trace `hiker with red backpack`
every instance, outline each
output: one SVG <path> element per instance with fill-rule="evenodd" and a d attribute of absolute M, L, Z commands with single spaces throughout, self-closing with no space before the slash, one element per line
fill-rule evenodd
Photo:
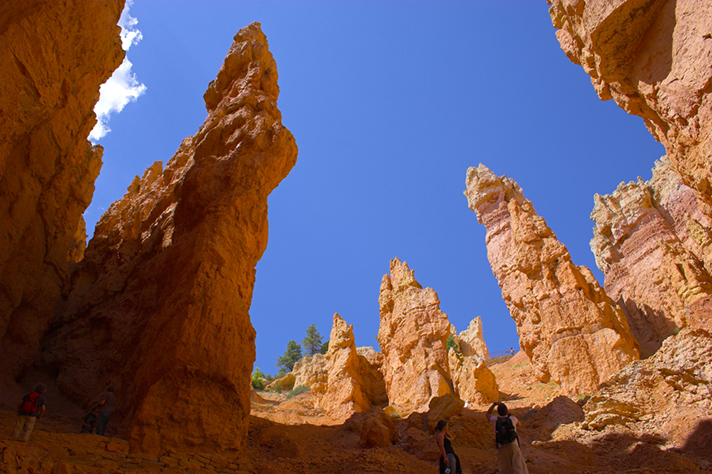
<path fill-rule="evenodd" d="M 516 430 L 516 426 L 520 424 L 519 420 L 508 413 L 508 409 L 504 403 L 494 402 L 487 411 L 486 416 L 489 422 L 494 426 L 496 435 L 496 443 L 499 454 L 499 474 L 528 474 L 528 469 L 521 453 L 518 436 Z M 498 416 L 493 416 L 493 409 L 497 407 Z"/>
<path fill-rule="evenodd" d="M 14 437 L 19 437 L 21 433 L 24 440 L 28 441 L 36 422 L 39 421 L 46 408 L 46 401 L 43 394 L 46 390 L 46 386 L 40 383 L 35 386 L 33 391 L 25 395 L 18 406 L 18 417 L 14 433 Z"/>

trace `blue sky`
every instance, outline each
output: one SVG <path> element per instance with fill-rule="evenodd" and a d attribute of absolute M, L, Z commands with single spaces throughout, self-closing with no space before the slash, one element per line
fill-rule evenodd
<path fill-rule="evenodd" d="M 141 96 L 109 119 L 110 132 L 98 141 L 105 147 L 104 164 L 92 203 L 85 215 L 89 234 L 103 211 L 124 193 L 132 178 L 156 160 L 168 161 L 184 138 L 195 133 L 207 116 L 202 95 L 218 70 L 237 30 L 256 20 L 261 23 L 278 66 L 282 121 L 292 132 L 300 149 L 296 166 L 269 198 L 270 238 L 259 266 L 250 317 L 257 332 L 257 367 L 275 374 L 274 363 L 291 338 L 300 342 L 313 322 L 327 340 L 334 311 L 354 326 L 357 346 L 377 345 L 379 285 L 394 256 L 407 262 L 422 285 L 436 289 L 442 309 L 461 332 L 475 316 L 482 316 L 485 339 L 491 352 L 519 346 L 516 331 L 486 257 L 485 232 L 463 196 L 466 168 L 483 163 L 496 173 L 514 178 L 572 255 L 574 263 L 588 266 L 603 284 L 589 246 L 593 224 L 589 218 L 595 193 L 610 194 L 621 181 L 650 178 L 654 161 L 666 153 L 645 128 L 641 118 L 627 115 L 612 102 L 600 102 L 582 68 L 570 62 L 558 45 L 545 2 L 319 2 L 137 1 L 129 9 L 143 38 L 127 52 L 137 83 L 146 86 Z"/>

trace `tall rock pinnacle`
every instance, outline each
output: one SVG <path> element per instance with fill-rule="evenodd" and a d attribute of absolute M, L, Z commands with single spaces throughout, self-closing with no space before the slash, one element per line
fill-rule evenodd
<path fill-rule="evenodd" d="M 568 394 L 591 393 L 604 381 L 631 361 L 639 358 L 637 346 L 621 309 L 608 297 L 587 268 L 574 265 L 568 251 L 534 209 L 532 203 L 524 197 L 518 184 L 507 176 L 498 177 L 482 164 L 468 169 L 465 194 L 470 207 L 476 214 L 479 222 L 485 224 L 488 259 L 502 291 L 502 295 L 517 326 L 521 346 L 530 358 L 542 381 L 552 380 L 560 384 L 563 392 Z"/>
<path fill-rule="evenodd" d="M 277 68 L 259 24 L 254 23 L 238 32 L 215 81 L 211 82 L 204 97 L 209 116 L 195 135 L 184 140 L 164 169 L 158 161 L 131 184 L 123 198 L 113 204 L 102 217 L 83 260 L 73 274 L 71 291 L 61 306 L 51 332 L 46 337 L 42 362 L 58 371 L 57 384 L 75 399 L 85 402 L 110 382 L 116 386 L 118 409 L 129 429 L 130 449 L 141 452 L 242 451 L 246 439 L 250 402 L 250 376 L 255 356 L 255 333 L 248 314 L 255 278 L 255 266 L 268 245 L 267 197 L 296 163 L 297 149 L 293 136 L 282 124 L 278 104 Z"/>
<path fill-rule="evenodd" d="M 390 273 L 383 276 L 379 294 L 380 316 L 380 324 L 377 339 L 384 357 L 382 370 L 390 404 L 402 407 L 406 410 L 416 410 L 427 409 L 430 399 L 452 393 L 452 381 L 450 377 L 447 350 L 447 339 L 451 333 L 451 327 L 446 314 L 440 310 L 437 293 L 431 288 L 423 288 L 415 279 L 413 272 L 406 263 L 394 258 L 390 263 Z"/>

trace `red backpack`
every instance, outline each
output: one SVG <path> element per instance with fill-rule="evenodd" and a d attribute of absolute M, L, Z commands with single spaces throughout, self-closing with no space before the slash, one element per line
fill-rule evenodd
<path fill-rule="evenodd" d="M 39 397 L 42 395 L 36 392 L 32 392 L 27 396 L 27 400 L 24 400 L 21 407 L 21 412 L 27 414 L 32 414 L 36 412 L 38 408 L 37 406 Z"/>

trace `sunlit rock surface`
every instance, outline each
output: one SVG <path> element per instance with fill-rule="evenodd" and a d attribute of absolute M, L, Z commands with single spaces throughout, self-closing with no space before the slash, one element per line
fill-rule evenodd
<path fill-rule="evenodd" d="M 712 455 L 712 447 L 709 443 L 712 426 L 709 419 L 712 414 L 712 338 L 704 331 L 685 329 L 679 334 L 665 340 L 660 350 L 648 359 L 633 362 L 610 379 L 584 406 L 585 417 L 584 428 L 594 431 L 605 431 L 626 426 L 649 436 L 656 436 L 679 448 L 686 444 L 689 450 Z"/>
<path fill-rule="evenodd" d="M 111 381 L 117 388 L 118 410 L 128 427 L 131 450 L 143 452 L 178 452 L 241 451 L 245 443 L 250 405 L 250 377 L 255 357 L 255 334 L 249 316 L 256 265 L 268 243 L 267 197 L 296 163 L 297 148 L 291 133 L 282 126 L 278 103 L 277 68 L 259 24 L 254 23 L 238 32 L 215 81 L 211 82 L 204 96 L 209 116 L 195 135 L 184 140 L 164 169 L 158 161 L 132 182 L 123 198 L 113 204 L 102 217 L 80 265 L 72 275 L 71 288 L 58 310 L 51 332 L 46 336 L 42 363 L 58 372 L 57 383 L 66 394 L 85 404 Z"/>
<path fill-rule="evenodd" d="M 484 359 L 477 354 L 467 356 L 454 350 L 450 350 L 448 354 L 449 358 L 449 368 L 455 392 L 459 398 L 466 402 L 471 403 L 484 404 L 499 400 L 499 392 L 497 383 L 494 375 L 487 366 Z"/>
<path fill-rule="evenodd" d="M 467 329 L 459 333 L 456 337 L 456 341 L 462 354 L 466 356 L 476 355 L 485 360 L 490 358 L 488 349 L 483 337 L 482 322 L 481 317 L 477 316 L 470 323 Z"/>
<path fill-rule="evenodd" d="M 97 120 L 92 108 L 99 97 L 99 88 L 120 64 L 124 56 L 117 23 L 125 1 L 61 2 L 60 1 L 0 1 L 0 123 L 0 328 L 0 383 L 15 380 L 31 365 L 37 355 L 40 339 L 50 323 L 56 301 L 69 281 L 69 264 L 82 259 L 86 238 L 85 225 L 82 215 L 91 202 L 95 182 L 101 167 L 102 147 L 91 145 L 87 138 Z"/>
<path fill-rule="evenodd" d="M 521 346 L 531 360 L 542 381 L 552 380 L 560 384 L 564 394 L 591 393 L 597 386 L 630 362 L 639 358 L 637 344 L 630 331 L 624 313 L 606 294 L 586 267 L 573 265 L 568 251 L 534 209 L 532 203 L 524 197 L 521 189 L 515 181 L 505 176 L 498 177 L 482 164 L 477 168 L 468 168 L 465 193 L 470 207 L 487 229 L 486 239 L 488 259 L 502 291 L 502 295 L 517 326 Z"/>
<path fill-rule="evenodd" d="M 389 404 L 403 407 L 406 412 L 410 410 L 425 410 L 431 398 L 452 393 L 452 383 L 449 372 L 446 345 L 448 337 L 451 333 L 447 315 L 440 310 L 438 296 L 432 288 L 423 289 L 406 263 L 396 258 L 390 261 L 390 273 L 383 277 L 379 293 L 380 316 L 380 325 L 377 339 L 384 357 L 382 369 L 387 391 Z"/>
<path fill-rule="evenodd" d="M 595 206 L 591 216 L 596 224 L 591 245 L 598 265 L 605 275 L 605 288 L 608 295 L 619 303 L 627 317 L 631 330 L 639 343 L 642 357 L 648 357 L 660 348 L 663 340 L 688 326 L 709 329 L 712 325 L 712 279 L 710 275 L 712 251 L 712 234 L 709 220 L 700 210 L 692 189 L 683 184 L 678 174 L 671 167 L 665 156 L 653 169 L 653 178 L 647 182 L 621 183 L 612 194 L 594 197 Z"/>
<path fill-rule="evenodd" d="M 706 215 L 712 218 L 712 165 L 712 94 L 712 0 L 686 1 L 633 0 L 592 1 L 576 0 L 549 0 L 551 17 L 561 47 L 571 61 L 582 66 L 591 77 L 592 84 L 602 101 L 612 99 L 628 113 L 642 117 L 651 133 L 665 146 L 673 167 L 681 176 L 684 183 L 694 190 Z"/>

